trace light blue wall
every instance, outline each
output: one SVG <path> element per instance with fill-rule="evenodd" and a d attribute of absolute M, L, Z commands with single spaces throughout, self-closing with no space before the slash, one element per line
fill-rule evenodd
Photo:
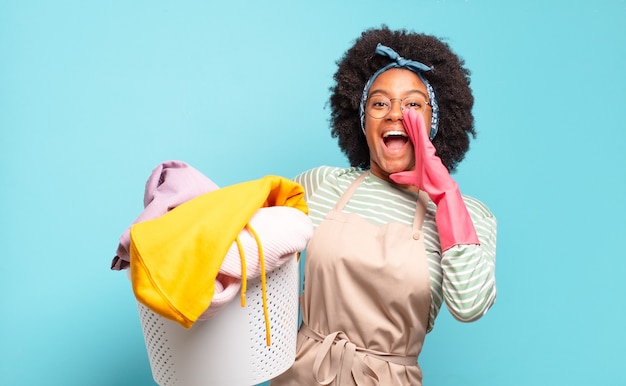
<path fill-rule="evenodd" d="M 0 6 L 0 193 L 3 254 L 0 285 L 0 385 L 153 385 L 133 296 L 125 274 L 108 270 L 120 234 L 141 211 L 144 182 L 154 165 L 166 159 L 186 160 L 222 186 L 271 174 L 290 176 L 318 164 L 346 165 L 329 133 L 325 106 L 335 62 L 362 29 L 386 23 L 391 27 L 406 27 L 445 37 L 473 71 L 478 137 L 456 175 L 463 191 L 487 202 L 499 219 L 497 275 L 499 298 L 487 317 L 475 324 L 460 324 L 443 311 L 421 357 L 427 385 L 625 385 L 626 258 L 622 246 L 626 232 L 626 75 L 626 1 L 451 1 L 221 1 L 0 1 Z"/>

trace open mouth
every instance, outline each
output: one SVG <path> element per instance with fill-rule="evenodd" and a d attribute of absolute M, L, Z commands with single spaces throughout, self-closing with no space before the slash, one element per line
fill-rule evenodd
<path fill-rule="evenodd" d="M 383 134 L 383 140 L 387 148 L 392 149 L 399 149 L 403 147 L 409 141 L 408 137 L 406 133 L 401 131 L 389 131 Z"/>

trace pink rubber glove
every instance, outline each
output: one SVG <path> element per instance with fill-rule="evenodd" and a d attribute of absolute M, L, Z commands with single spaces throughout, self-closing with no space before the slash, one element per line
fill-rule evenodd
<path fill-rule="evenodd" d="M 435 153 L 436 149 L 429 140 L 424 121 L 423 116 L 410 109 L 406 109 L 403 115 L 403 124 L 414 146 L 415 158 L 415 170 L 400 172 L 391 174 L 390 177 L 395 183 L 413 185 L 426 192 L 437 206 L 436 217 L 436 222 L 440 239 L 442 252 L 455 245 L 464 244 L 480 244 L 474 226 L 459 190 L 458 185 L 452 178 L 440 159 Z"/>

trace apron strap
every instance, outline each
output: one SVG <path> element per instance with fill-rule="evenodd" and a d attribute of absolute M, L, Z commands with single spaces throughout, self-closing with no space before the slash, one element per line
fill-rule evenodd
<path fill-rule="evenodd" d="M 342 195 L 335 205 L 334 210 L 338 210 L 338 211 L 342 210 L 349 200 L 360 183 L 365 180 L 366 176 L 369 174 L 369 170 L 364 172 L 352 182 L 346 190 Z"/>
<path fill-rule="evenodd" d="M 418 194 L 418 200 L 417 198 L 415 213 L 413 223 L 413 230 L 419 230 L 421 231 L 424 219 L 429 198 L 426 192 L 420 190 Z"/>

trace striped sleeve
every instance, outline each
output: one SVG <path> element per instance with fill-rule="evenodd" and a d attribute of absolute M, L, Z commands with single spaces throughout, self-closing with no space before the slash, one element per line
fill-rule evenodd
<path fill-rule="evenodd" d="M 488 209 L 479 201 L 470 197 L 464 196 L 464 200 L 474 223 L 481 245 L 458 245 L 451 248 L 444 253 L 441 260 L 441 267 L 443 274 L 442 290 L 446 305 L 453 316 L 458 320 L 465 322 L 471 322 L 483 316 L 495 302 L 496 294 L 495 270 L 496 234 L 496 219 Z"/>
<path fill-rule="evenodd" d="M 317 227 L 340 198 L 341 194 L 345 191 L 351 182 L 355 177 L 349 175 L 355 168 L 343 168 L 327 166 L 321 166 L 308 170 L 296 176 L 294 181 L 302 185 L 305 191 L 305 196 L 309 209 L 309 215 L 315 227 Z"/>
<path fill-rule="evenodd" d="M 315 194 L 326 177 L 336 171 L 344 170 L 336 167 L 324 166 L 320 166 L 315 168 L 308 170 L 296 176 L 293 180 L 305 188 L 305 198 L 307 201 L 310 200 L 311 196 Z"/>

